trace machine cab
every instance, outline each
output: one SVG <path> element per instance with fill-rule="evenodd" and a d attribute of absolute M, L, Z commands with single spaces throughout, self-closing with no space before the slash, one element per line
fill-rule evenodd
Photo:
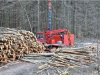
<path fill-rule="evenodd" d="M 41 43 L 45 43 L 45 36 L 44 32 L 38 32 L 37 35 L 37 40 L 41 42 Z"/>

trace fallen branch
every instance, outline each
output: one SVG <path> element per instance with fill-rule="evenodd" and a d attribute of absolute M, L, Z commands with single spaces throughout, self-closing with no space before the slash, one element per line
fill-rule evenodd
<path fill-rule="evenodd" d="M 55 53 L 65 53 L 72 54 L 85 55 L 90 53 L 85 51 L 80 51 L 76 50 L 78 51 L 72 50 L 61 50 Z"/>
<path fill-rule="evenodd" d="M 40 56 L 47 56 L 45 57 L 54 56 L 56 54 L 54 53 L 30 53 L 30 54 L 25 56 L 25 57 L 29 57 Z"/>

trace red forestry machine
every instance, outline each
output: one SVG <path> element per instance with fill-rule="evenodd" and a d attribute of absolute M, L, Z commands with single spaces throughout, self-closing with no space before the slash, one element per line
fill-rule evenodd
<path fill-rule="evenodd" d="M 55 45 L 60 46 L 74 46 L 74 34 L 70 34 L 70 32 L 66 29 L 57 29 L 59 30 L 55 30 L 43 32 L 38 32 L 37 38 L 40 42 L 45 43 L 52 45 L 54 45 L 57 46 Z"/>
<path fill-rule="evenodd" d="M 64 29 L 52 30 L 52 22 L 51 24 L 52 20 L 51 22 L 52 15 L 51 4 L 51 0 L 48 0 L 48 26 L 47 31 L 43 32 L 39 32 L 37 33 L 37 37 L 38 41 L 42 42 L 43 44 L 47 43 L 49 46 L 49 47 L 53 46 L 57 47 L 61 46 L 59 47 L 64 46 L 69 46 L 70 47 L 74 46 L 74 34 L 70 34 L 70 33 L 66 28 Z"/>

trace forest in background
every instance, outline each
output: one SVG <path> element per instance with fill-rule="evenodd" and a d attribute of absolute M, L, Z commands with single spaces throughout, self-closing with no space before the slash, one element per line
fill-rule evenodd
<path fill-rule="evenodd" d="M 88 1 L 84 0 L 80 1 L 76 0 L 51 0 L 52 2 L 52 29 L 55 29 L 66 28 L 72 33 L 74 33 L 76 38 L 80 38 L 80 39 L 85 37 L 90 38 L 97 38 L 99 36 L 100 32 L 100 1 Z M 33 31 L 31 32 L 37 33 L 39 31 L 45 31 L 47 26 L 48 26 L 48 1 L 46 0 L 29 0 L 31 1 L 25 0 L 1 0 L 0 3 L 0 26 L 3 27 L 18 28 Z"/>

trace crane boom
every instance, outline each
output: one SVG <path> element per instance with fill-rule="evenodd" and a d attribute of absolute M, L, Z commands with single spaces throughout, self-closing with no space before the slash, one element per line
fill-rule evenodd
<path fill-rule="evenodd" d="M 50 32 L 52 29 L 52 7 L 51 0 L 48 0 L 48 25 Z"/>

